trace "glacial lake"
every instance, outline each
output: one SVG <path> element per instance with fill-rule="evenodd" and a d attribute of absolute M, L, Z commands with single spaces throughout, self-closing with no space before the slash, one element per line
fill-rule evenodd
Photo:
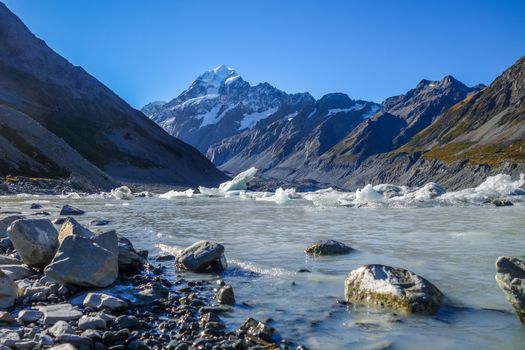
<path fill-rule="evenodd" d="M 203 239 L 219 241 L 225 246 L 229 267 L 221 277 L 234 288 L 238 306 L 223 317 L 230 328 L 235 329 L 249 316 L 264 321 L 268 320 L 282 338 L 316 349 L 524 349 L 525 331 L 494 279 L 496 258 L 503 255 L 523 256 L 525 252 L 525 203 L 520 201 L 509 207 L 467 203 L 451 205 L 440 203 L 420 206 L 392 207 L 367 207 L 317 206 L 305 199 L 295 199 L 279 203 L 239 198 L 212 198 L 202 197 L 163 199 L 157 197 L 126 200 L 96 197 L 86 198 L 63 198 L 47 196 L 31 197 L 0 197 L 1 210 L 20 211 L 26 214 L 42 211 L 51 212 L 50 218 L 56 217 L 62 204 L 72 204 L 87 212 L 77 220 L 87 225 L 92 219 L 107 219 L 111 221 L 107 227 L 89 227 L 95 231 L 113 229 L 132 240 L 136 248 L 149 249 L 151 258 L 164 251 L 172 252 Z M 337 302 L 343 300 L 344 279 L 351 270 L 370 263 L 379 263 L 408 269 L 430 280 L 447 296 L 437 316 L 409 316 L 362 306 L 347 306 Z M 357 249 L 349 255 L 311 258 L 305 255 L 304 248 L 318 239 L 337 239 Z M 40 203 L 44 208 L 36 210 L 29 209 L 31 203 Z M 169 262 L 168 276 L 174 277 L 173 262 Z M 211 277 L 188 274 L 188 278 L 202 279 Z M 302 268 L 308 269 L 312 273 L 297 273 Z"/>

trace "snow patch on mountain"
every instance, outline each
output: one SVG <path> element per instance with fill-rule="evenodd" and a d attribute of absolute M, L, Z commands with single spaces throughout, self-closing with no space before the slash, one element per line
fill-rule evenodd
<path fill-rule="evenodd" d="M 262 120 L 270 116 L 275 113 L 278 109 L 278 107 L 274 107 L 262 112 L 257 112 L 245 115 L 243 119 L 241 120 L 240 125 L 238 130 L 251 129 L 261 120 Z"/>

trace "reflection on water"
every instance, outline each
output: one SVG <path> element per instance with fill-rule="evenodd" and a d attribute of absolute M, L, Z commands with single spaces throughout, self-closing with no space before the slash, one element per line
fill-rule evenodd
<path fill-rule="evenodd" d="M 525 255 L 523 202 L 511 207 L 473 206 L 430 206 L 419 208 L 373 208 L 317 207 L 310 201 L 302 199 L 288 201 L 282 204 L 235 198 L 181 198 L 170 200 L 155 198 L 137 198 L 130 201 L 97 198 L 61 199 L 54 197 L 22 198 L 2 197 L 0 201 L 1 210 L 18 210 L 30 214 L 29 203 L 38 202 L 55 217 L 62 204 L 69 203 L 87 211 L 79 220 L 86 224 L 93 219 L 108 219 L 112 223 L 103 229 L 113 228 L 133 240 L 137 247 L 149 249 L 152 257 L 162 250 L 173 252 L 200 239 L 211 239 L 224 243 L 230 265 L 224 277 L 234 288 L 239 306 L 225 318 L 232 328 L 237 326 L 249 315 L 262 320 L 270 319 L 283 338 L 299 341 L 312 349 L 497 349 L 521 349 L 525 343 L 525 332 L 494 280 L 496 257 L 503 255 Z M 349 308 L 337 302 L 343 298 L 343 282 L 348 271 L 368 263 L 386 264 L 411 270 L 425 277 L 441 289 L 447 297 L 446 304 L 435 317 L 407 316 L 357 306 Z M 342 241 L 355 248 L 356 252 L 345 256 L 308 258 L 302 250 L 314 240 L 329 238 Z M 296 273 L 299 268 L 308 268 L 312 273 Z"/>

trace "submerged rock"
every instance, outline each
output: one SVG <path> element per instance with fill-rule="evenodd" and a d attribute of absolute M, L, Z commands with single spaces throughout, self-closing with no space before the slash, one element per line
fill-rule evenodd
<path fill-rule="evenodd" d="M 497 200 L 493 200 L 492 203 L 493 204 L 497 207 L 509 206 L 513 206 L 514 205 L 511 201 L 503 199 L 495 199 Z"/>
<path fill-rule="evenodd" d="M 46 276 L 53 280 L 63 284 L 84 287 L 106 287 L 110 285 L 114 282 L 118 275 L 117 235 L 113 230 L 99 235 L 90 240 L 78 235 L 71 235 L 64 238 L 52 262 L 46 267 L 45 272 Z"/>
<path fill-rule="evenodd" d="M 197 242 L 186 248 L 177 254 L 176 259 L 176 265 L 178 269 L 189 270 L 195 272 L 201 272 L 212 271 L 219 272 L 224 270 L 227 266 L 226 259 L 224 255 L 224 246 L 218 243 L 205 240 Z"/>
<path fill-rule="evenodd" d="M 504 292 L 508 300 L 515 310 L 516 313 L 522 324 L 525 325 L 525 261 L 515 257 L 508 257 L 504 256 L 498 258 L 496 262 L 496 281 L 499 286 Z"/>
<path fill-rule="evenodd" d="M 333 240 L 320 240 L 312 245 L 305 249 L 305 254 L 320 255 L 336 255 L 345 254 L 349 253 L 354 250 L 354 249 L 341 242 Z"/>
<path fill-rule="evenodd" d="M 217 301 L 221 304 L 227 305 L 231 305 L 231 306 L 235 305 L 235 299 L 234 292 L 232 287 L 228 285 L 226 285 L 218 290 L 215 297 Z"/>
<path fill-rule="evenodd" d="M 42 268 L 46 266 L 52 259 L 58 247 L 58 233 L 49 219 L 24 219 L 15 221 L 7 230 L 10 240 L 25 264 L 30 266 Z"/>
<path fill-rule="evenodd" d="M 70 205 L 64 205 L 61 210 L 60 213 L 60 215 L 64 216 L 75 215 L 82 215 L 86 212 L 78 208 L 74 207 Z"/>
<path fill-rule="evenodd" d="M 383 265 L 372 264 L 374 265 L 366 265 L 350 272 L 345 282 L 345 298 L 348 302 L 395 309 L 403 312 L 431 314 L 437 312 L 441 304 L 443 295 L 438 288 L 425 279 L 407 270 Z"/>

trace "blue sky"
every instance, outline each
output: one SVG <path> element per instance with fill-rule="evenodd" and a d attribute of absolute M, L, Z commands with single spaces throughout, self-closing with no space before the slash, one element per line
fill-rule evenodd
<path fill-rule="evenodd" d="M 83 67 L 135 107 L 140 107 L 151 100 L 169 100 L 179 94 L 201 73 L 223 63 L 236 69 L 251 84 L 266 81 L 287 92 L 310 92 L 317 98 L 329 92 L 346 92 L 350 97 L 377 101 L 404 92 L 413 87 L 422 79 L 440 79 L 449 73 L 469 85 L 490 82 L 525 53 L 525 1 L 451 0 L 430 1 L 266 0 L 262 1 L 136 0 L 4 0 L 7 6 L 24 21 L 33 32 L 73 63 Z"/>

